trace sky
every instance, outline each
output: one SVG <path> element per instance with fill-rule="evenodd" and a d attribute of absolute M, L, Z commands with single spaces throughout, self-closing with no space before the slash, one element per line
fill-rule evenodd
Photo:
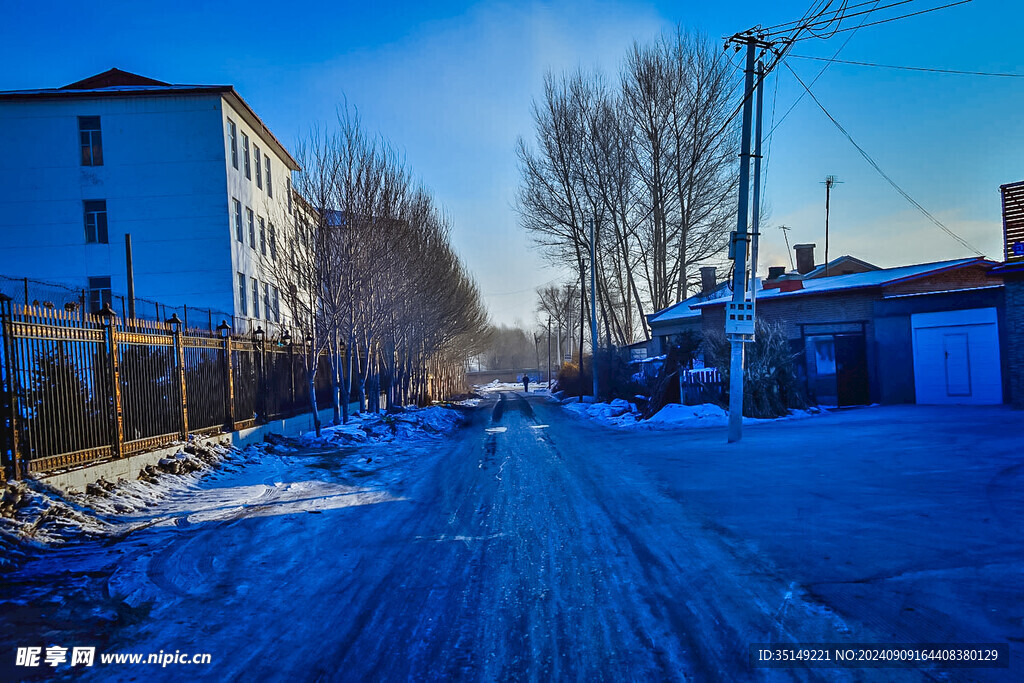
<path fill-rule="evenodd" d="M 317 124 L 331 125 L 342 102 L 357 108 L 366 128 L 389 139 L 453 219 L 453 243 L 479 284 L 494 323 L 535 324 L 536 287 L 572 278 L 547 264 L 520 226 L 512 206 L 518 181 L 515 141 L 533 137 L 530 107 L 548 70 L 557 74 L 580 67 L 614 74 L 632 41 L 648 42 L 679 25 L 717 39 L 760 24 L 765 26 L 798 19 L 811 0 L 722 4 L 684 0 L 673 2 L 277 2 L 181 2 L 170 12 L 151 2 L 10 3 L 0 26 L 0 90 L 60 86 L 113 67 L 174 83 L 232 84 L 290 150 Z M 1000 185 L 1024 179 L 1024 128 L 1017 119 L 1024 106 L 1024 79 L 925 73 L 831 64 L 811 89 L 821 102 L 890 177 L 939 220 L 988 257 L 1001 260 Z M 766 161 L 760 268 L 790 263 L 781 225 L 789 226 L 789 244 L 813 242 L 821 263 L 824 249 L 824 178 L 831 174 L 841 181 L 832 191 L 829 255 L 849 254 L 884 267 L 973 255 L 915 209 L 874 171 L 809 97 L 804 97 L 774 131 Z M 838 59 L 957 70 L 1024 73 L 1024 53 L 1016 47 L 1024 15 L 1021 4 L 978 1 L 855 32 Z M 773 128 L 804 90 L 782 66 L 765 83 L 765 130 Z M 792 54 L 831 57 L 851 34 L 799 42 Z M 793 58 L 788 63 L 809 84 L 825 63 Z M 915 0 L 906 12 L 941 5 L 949 0 Z"/>

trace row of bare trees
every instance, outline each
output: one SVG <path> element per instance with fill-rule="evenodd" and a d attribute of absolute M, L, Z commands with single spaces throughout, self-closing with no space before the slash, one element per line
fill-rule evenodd
<path fill-rule="evenodd" d="M 357 394 L 360 410 L 381 410 L 380 397 L 384 395 L 385 409 L 452 395 L 464 389 L 466 360 L 480 351 L 486 335 L 487 315 L 477 287 L 450 244 L 450 221 L 425 188 L 414 180 L 409 168 L 388 143 L 363 131 L 358 116 L 346 108 L 340 114 L 336 130 L 314 129 L 298 150 L 297 158 L 303 170 L 294 179 L 298 200 L 295 229 L 280 255 L 270 265 L 278 282 L 290 284 L 282 293 L 293 318 L 304 331 L 313 352 L 307 355 L 307 374 L 311 387 L 323 357 L 330 365 L 335 422 L 348 420 L 348 397 Z"/>
<path fill-rule="evenodd" d="M 579 70 L 559 76 L 547 74 L 543 96 L 533 104 L 536 143 L 518 142 L 521 178 L 516 204 L 522 223 L 551 262 L 576 273 L 580 297 L 573 309 L 582 317 L 589 316 L 589 306 L 580 305 L 589 294 L 590 224 L 594 224 L 598 333 L 610 344 L 624 345 L 648 336 L 645 316 L 683 299 L 699 281 L 697 264 L 720 264 L 734 218 L 738 168 L 738 134 L 731 120 L 738 100 L 734 85 L 740 79 L 727 57 L 705 37 L 678 30 L 649 44 L 634 43 L 623 61 L 617 80 Z"/>

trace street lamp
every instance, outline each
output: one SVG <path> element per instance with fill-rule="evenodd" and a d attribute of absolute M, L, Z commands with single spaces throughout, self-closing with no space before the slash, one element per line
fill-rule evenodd
<path fill-rule="evenodd" d="M 217 326 L 216 330 L 222 338 L 226 338 L 230 332 L 231 327 L 226 321 L 226 319 L 222 319 L 221 324 Z"/>

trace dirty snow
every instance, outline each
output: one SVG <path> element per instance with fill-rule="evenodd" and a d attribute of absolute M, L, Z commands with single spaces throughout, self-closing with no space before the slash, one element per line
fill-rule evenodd
<path fill-rule="evenodd" d="M 622 399 L 616 399 L 608 403 L 579 403 L 575 397 L 561 402 L 564 408 L 584 418 L 606 425 L 619 428 L 646 429 L 660 429 L 718 427 L 728 425 L 728 412 L 716 404 L 703 404 L 690 406 L 678 404 L 668 404 L 647 420 L 642 420 L 636 405 Z M 806 418 L 826 411 L 820 408 L 812 408 L 808 410 L 792 410 L 788 416 L 774 419 L 743 418 L 744 424 L 754 424 L 785 420 Z"/>
<path fill-rule="evenodd" d="M 96 537 L 122 537 L 152 526 L 186 526 L 190 524 L 305 511 L 313 513 L 348 505 L 378 502 L 387 494 L 365 488 L 368 480 L 383 485 L 402 475 L 396 466 L 410 448 L 442 438 L 460 426 L 464 420 L 461 410 L 437 406 L 422 409 L 408 408 L 394 415 L 352 415 L 348 424 L 323 427 L 320 438 L 312 431 L 292 439 L 271 435 L 266 442 L 241 450 L 219 445 L 186 444 L 181 451 L 146 469 L 137 480 L 90 484 L 85 493 L 63 493 L 40 481 L 28 480 L 18 487 L 20 501 L 13 517 L 0 517 L 0 572 L 12 569 L 26 558 L 50 546 L 59 546 Z M 285 483 L 281 464 L 288 456 L 345 447 L 346 470 L 352 486 L 313 481 Z M 226 479 L 245 482 L 249 476 L 262 481 L 222 488 L 218 483 Z M 267 475 L 267 467 L 282 472 L 274 476 Z"/>

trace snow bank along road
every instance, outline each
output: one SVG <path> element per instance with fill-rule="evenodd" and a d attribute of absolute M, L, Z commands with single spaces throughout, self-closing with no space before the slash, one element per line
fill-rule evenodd
<path fill-rule="evenodd" d="M 996 428 L 1015 413 L 918 408 L 869 409 L 749 428 L 739 446 L 726 446 L 722 429 L 654 433 L 616 432 L 581 420 L 542 399 L 509 392 L 487 399 L 455 436 L 400 458 L 383 455 L 387 447 L 358 451 L 376 460 L 353 469 L 354 452 L 269 455 L 238 471 L 217 473 L 208 483 L 152 513 L 154 523 L 115 542 L 87 542 L 46 554 L 23 567 L 0 588 L 4 667 L 13 662 L 15 644 L 96 645 L 98 652 L 210 652 L 211 665 L 97 665 L 84 673 L 90 679 L 329 680 L 949 680 L 1003 680 L 1019 675 L 1024 610 L 1020 447 Z M 1012 669 L 939 674 L 925 670 L 768 670 L 749 667 L 748 643 L 767 642 L 1011 642 Z"/>

